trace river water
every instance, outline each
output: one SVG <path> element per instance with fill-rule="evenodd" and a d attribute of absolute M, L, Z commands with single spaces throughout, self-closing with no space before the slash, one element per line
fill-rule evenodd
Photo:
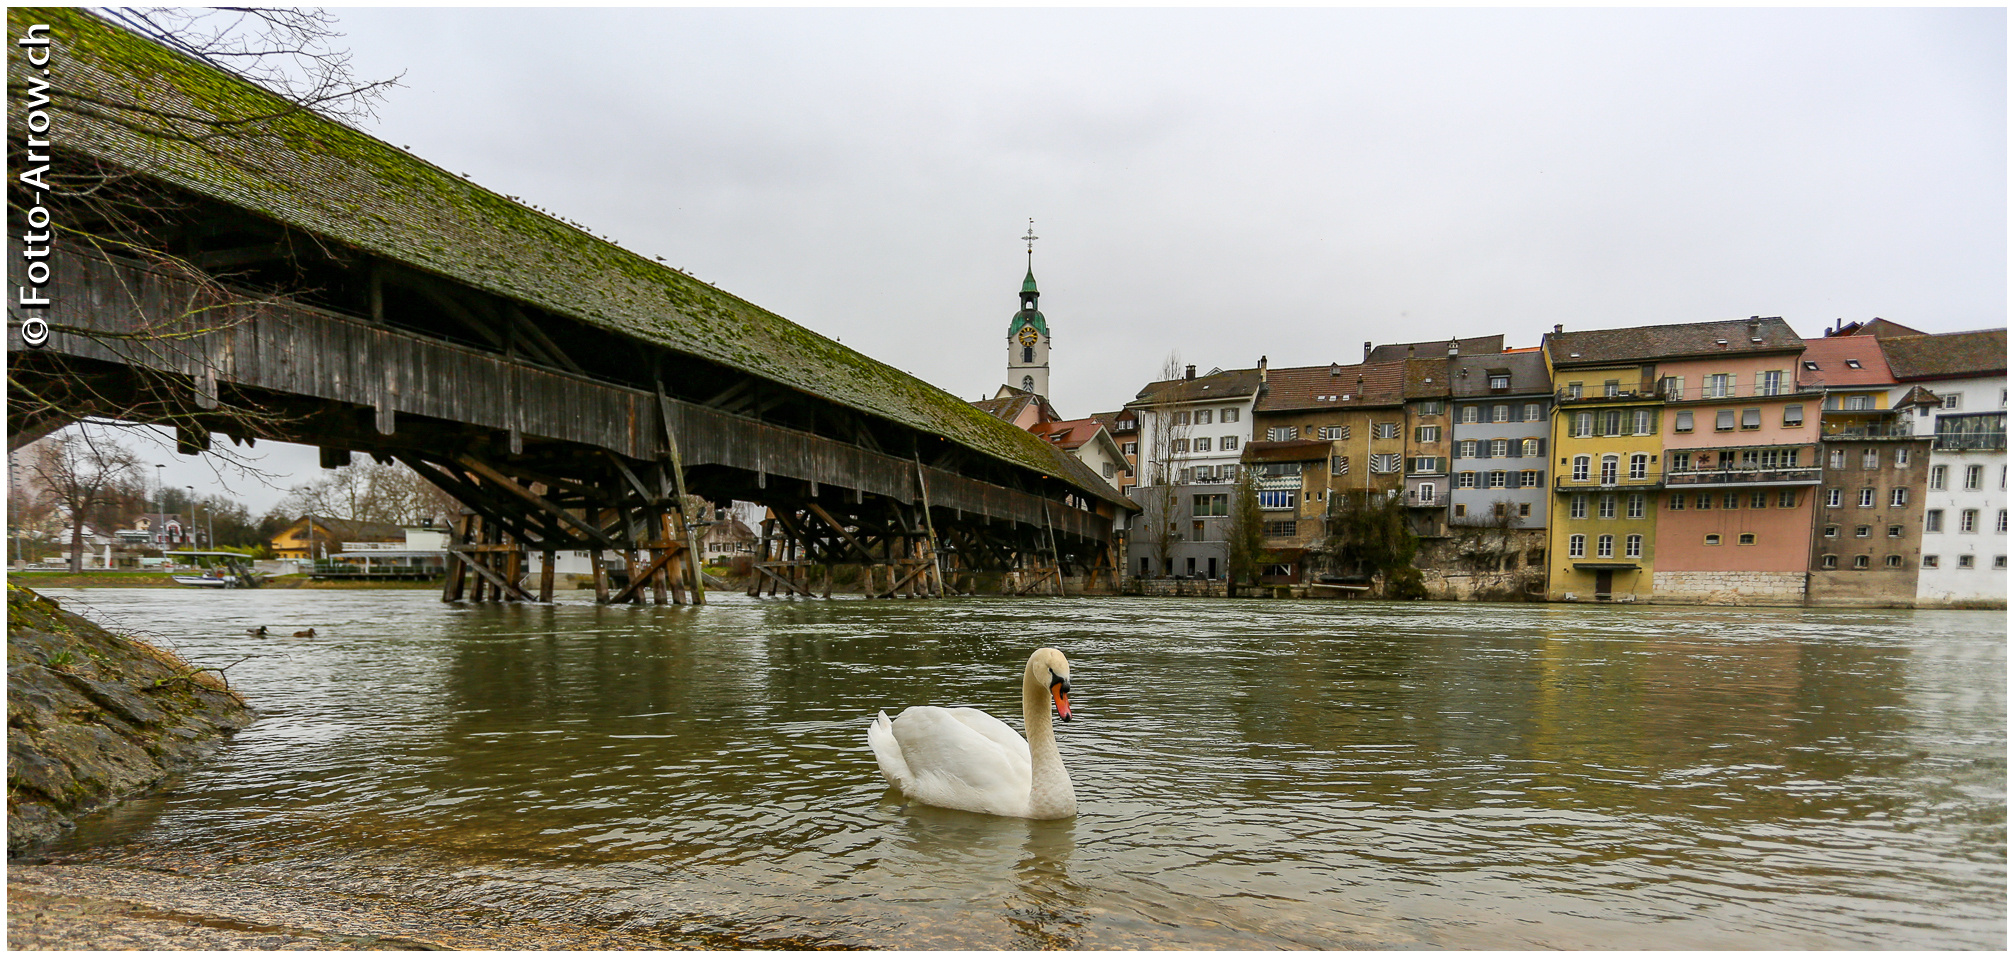
<path fill-rule="evenodd" d="M 479 903 L 522 917 L 773 944 L 929 948 L 2003 948 L 2006 944 L 2006 615 L 2000 612 L 1862 611 L 1107 598 L 792 602 L 719 595 L 707 608 L 450 606 L 421 591 L 49 590 L 108 625 L 149 635 L 202 665 L 219 665 L 264 715 L 168 795 L 89 828 L 82 856 L 109 862 L 170 852 L 458 906 Z M 1019 668 L 1036 645 L 1056 645 L 1072 658 L 1073 720 L 1057 730 L 1081 803 L 1074 821 L 1034 823 L 908 805 L 884 786 L 863 735 L 875 711 L 922 703 L 977 705 L 1019 727 Z"/>

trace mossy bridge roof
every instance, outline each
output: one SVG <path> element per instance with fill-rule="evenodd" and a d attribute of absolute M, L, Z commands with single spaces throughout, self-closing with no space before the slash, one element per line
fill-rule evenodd
<path fill-rule="evenodd" d="M 10 8 L 10 34 L 19 37 L 27 24 L 50 23 L 56 150 L 82 153 L 359 250 L 679 353 L 700 357 L 912 428 L 1065 481 L 1106 501 L 1124 503 L 1071 457 L 938 388 L 806 329 L 759 306 L 514 201 L 345 124 L 289 105 L 277 95 L 74 8 Z M 180 113 L 211 123 L 266 117 L 232 135 L 196 140 L 157 135 L 151 130 Z M 25 58 L 10 55 L 10 128 L 20 135 L 22 83 L 29 79 Z"/>

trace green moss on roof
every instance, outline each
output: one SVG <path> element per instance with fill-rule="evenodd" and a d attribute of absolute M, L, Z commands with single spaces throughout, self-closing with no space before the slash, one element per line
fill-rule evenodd
<path fill-rule="evenodd" d="M 50 23 L 60 72 L 52 92 L 66 109 L 53 129 L 58 149 L 90 155 L 317 235 L 481 289 L 817 395 L 1052 476 L 1074 476 L 1060 451 L 927 383 L 836 343 L 749 302 L 588 234 L 341 123 L 304 110 L 258 122 L 246 134 L 191 143 L 135 131 L 149 121 L 135 113 L 124 123 L 85 115 L 61 97 L 82 95 L 223 121 L 272 116 L 290 105 L 269 91 L 175 53 L 79 10 L 11 8 L 8 23 L 16 36 L 32 23 Z M 9 57 L 11 96 L 27 78 L 25 58 Z M 10 111 L 11 130 L 20 134 L 21 110 Z"/>

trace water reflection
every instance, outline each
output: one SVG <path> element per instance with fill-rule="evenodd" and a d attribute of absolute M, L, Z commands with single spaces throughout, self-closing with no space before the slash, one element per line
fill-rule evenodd
<path fill-rule="evenodd" d="M 1090 600 L 881 603 L 721 603 L 700 609 L 446 607 L 420 594 L 232 594 L 95 591 L 84 597 L 200 659 L 258 655 L 231 676 L 268 714 L 146 819 L 115 824 L 131 845 L 94 856 L 202 849 L 268 868 L 336 874 L 412 894 L 654 929 L 708 928 L 743 936 L 912 948 L 1314 947 L 1567 948 L 1981 948 L 2005 939 L 2005 621 L 1999 614 Z M 1056 645 L 1072 656 L 1075 721 L 1057 730 L 1082 806 L 1076 820 L 1032 823 L 904 804 L 881 780 L 863 736 L 874 711 L 930 702 L 1019 716 L 1018 668 L 1034 645 Z M 318 625 L 316 639 L 256 642 L 242 631 L 263 621 Z"/>

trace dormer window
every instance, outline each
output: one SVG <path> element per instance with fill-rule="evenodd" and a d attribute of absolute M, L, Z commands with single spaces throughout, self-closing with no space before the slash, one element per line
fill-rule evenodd
<path fill-rule="evenodd" d="M 1863 369 L 1861 362 L 1857 359 L 1850 358 L 1845 360 L 1846 366 L 1851 369 Z"/>
<path fill-rule="evenodd" d="M 1808 371 L 1818 371 L 1820 368 L 1817 362 L 1810 360 L 1806 360 L 1802 362 L 1803 367 Z"/>

